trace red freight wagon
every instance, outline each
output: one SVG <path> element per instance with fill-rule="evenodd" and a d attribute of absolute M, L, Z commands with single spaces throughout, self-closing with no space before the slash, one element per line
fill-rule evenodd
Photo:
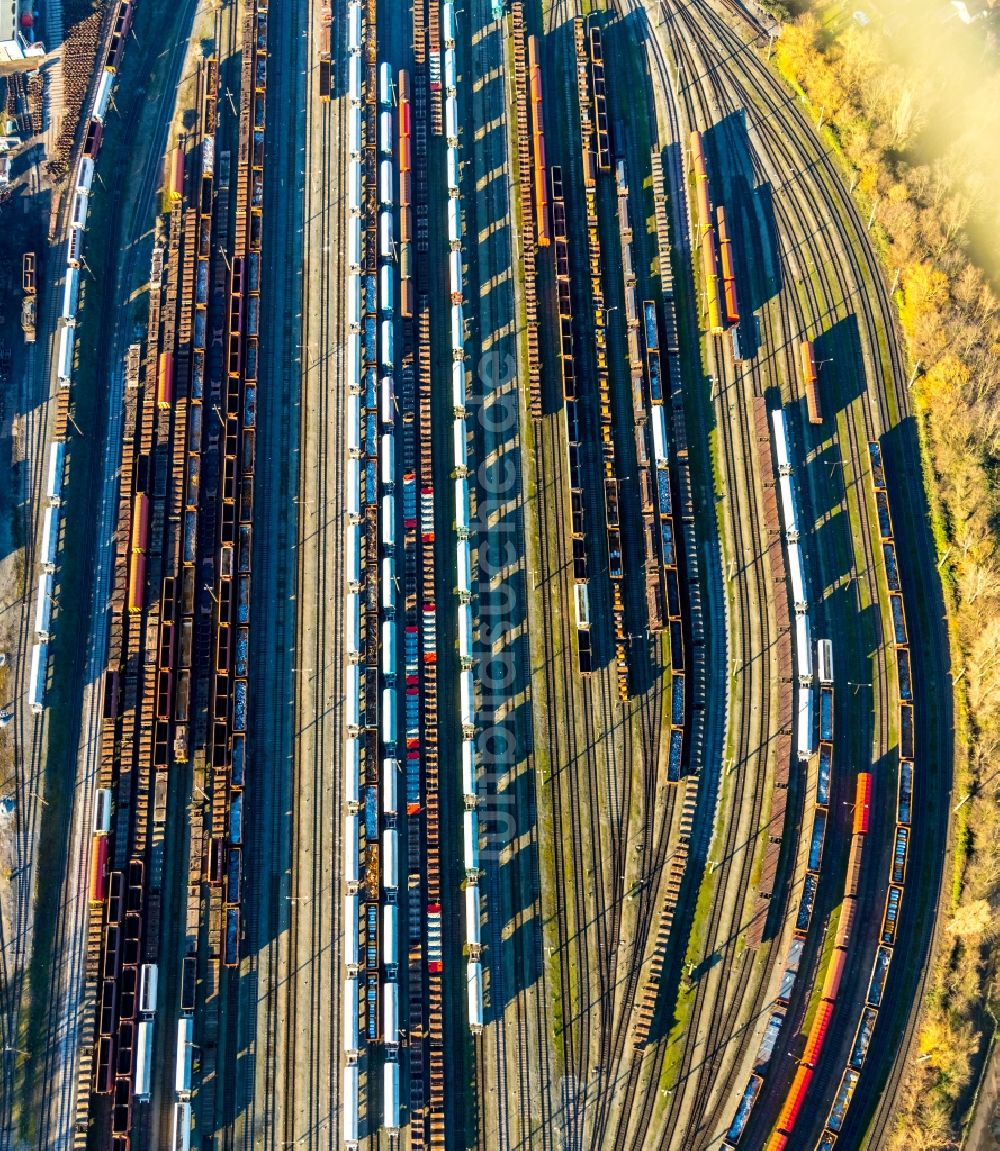
<path fill-rule="evenodd" d="M 132 527 L 132 551 L 143 552 L 147 551 L 149 524 L 149 496 L 142 491 L 136 494 L 133 506 Z"/>
<path fill-rule="evenodd" d="M 860 772 L 857 778 L 856 796 L 853 820 L 853 835 L 867 834 L 869 829 L 869 820 L 871 789 L 871 774 L 866 772 Z"/>
<path fill-rule="evenodd" d="M 91 120 L 88 126 L 85 140 L 84 151 L 84 156 L 91 159 L 95 159 L 100 149 L 103 133 L 103 126 L 101 122 L 96 120 Z"/>
<path fill-rule="evenodd" d="M 812 1068 L 801 1066 L 797 1070 L 784 1105 L 780 1114 L 776 1131 L 767 1145 L 768 1151 L 786 1146 L 788 1136 L 794 1128 L 813 1074 Z M 774 1142 L 779 1138 L 782 1142 Z"/>
<path fill-rule="evenodd" d="M 833 1003 L 824 1001 L 820 1003 L 818 1011 L 809 1033 L 803 1055 L 803 1063 L 811 1067 L 815 1066 L 821 1054 L 833 1009 Z"/>
<path fill-rule="evenodd" d="M 107 833 L 98 833 L 93 836 L 92 845 L 90 891 L 90 903 L 99 905 L 104 903 L 107 893 L 107 867 L 109 852 L 109 843 Z"/>

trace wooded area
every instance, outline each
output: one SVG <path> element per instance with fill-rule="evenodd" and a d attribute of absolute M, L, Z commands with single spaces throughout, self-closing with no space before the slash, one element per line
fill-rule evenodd
<path fill-rule="evenodd" d="M 949 915 L 919 1027 L 920 1057 L 908 1065 L 893 1149 L 956 1147 L 992 1027 L 986 996 L 997 974 L 996 912 L 1000 899 L 1000 610 L 1000 301 L 983 272 L 971 262 L 966 227 L 978 196 L 976 174 L 944 160 L 921 164 L 909 151 L 939 93 L 892 58 L 879 30 L 845 21 L 834 32 L 810 12 L 784 27 L 774 53 L 780 70 L 807 99 L 847 165 L 854 190 L 872 221 L 873 233 L 896 297 L 912 370 L 914 408 L 920 422 L 926 474 L 934 507 L 939 566 L 949 604 L 956 705 L 955 861 Z"/>

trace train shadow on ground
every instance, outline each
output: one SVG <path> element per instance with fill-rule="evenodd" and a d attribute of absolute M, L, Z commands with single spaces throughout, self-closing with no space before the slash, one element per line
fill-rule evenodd
<path fill-rule="evenodd" d="M 817 388 L 824 416 L 829 420 L 835 412 L 846 408 L 866 391 L 867 383 L 857 316 L 849 314 L 816 337 L 813 344 L 817 378 Z"/>
<path fill-rule="evenodd" d="M 780 253 L 771 184 L 756 182 L 744 110 L 739 110 L 728 115 L 703 133 L 712 204 L 724 206 L 729 235 L 732 242 L 737 296 L 742 314 L 755 311 L 780 292 L 782 285 Z"/>

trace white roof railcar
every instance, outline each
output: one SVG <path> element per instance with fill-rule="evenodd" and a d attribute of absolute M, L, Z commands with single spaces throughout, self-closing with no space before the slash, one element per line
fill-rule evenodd
<path fill-rule="evenodd" d="M 381 153 L 386 156 L 391 156 L 393 149 L 393 132 L 392 113 L 388 110 L 383 110 L 380 115 L 380 126 L 379 141 Z"/>
<path fill-rule="evenodd" d="M 70 327 L 62 327 L 60 330 L 59 339 L 57 375 L 58 382 L 61 387 L 68 387 L 71 380 L 73 364 L 74 340 L 74 329 Z"/>
<path fill-rule="evenodd" d="M 807 603 L 801 559 L 801 548 L 797 542 L 792 541 L 787 544 L 789 576 L 791 583 L 793 608 L 800 609 L 804 608 Z"/>
<path fill-rule="evenodd" d="M 449 253 L 449 267 L 450 289 L 453 296 L 461 296 L 463 288 L 462 263 L 462 255 L 460 247 L 453 247 Z"/>
<path fill-rule="evenodd" d="M 177 1041 L 175 1087 L 176 1092 L 179 1097 L 185 1098 L 191 1094 L 192 1082 L 193 1047 L 192 1043 L 193 1027 L 193 1019 L 187 1016 L 179 1019 L 177 1027 Z"/>
<path fill-rule="evenodd" d="M 462 539 L 458 541 L 457 554 L 457 570 L 458 580 L 457 585 L 459 593 L 469 595 L 471 594 L 471 545 L 469 539 Z"/>
<path fill-rule="evenodd" d="M 344 982 L 343 1011 L 343 1045 L 345 1053 L 349 1054 L 359 1050 L 359 1037 L 358 979 L 351 977 Z"/>
<path fill-rule="evenodd" d="M 459 651 L 460 659 L 464 661 L 471 661 L 473 657 L 472 647 L 473 639 L 473 620 L 471 603 L 462 603 L 458 605 L 459 643 Z"/>
<path fill-rule="evenodd" d="M 35 632 L 40 642 L 47 643 L 50 637 L 53 578 L 53 574 L 49 572 L 43 572 L 39 577 L 36 600 L 35 625 Z"/>
<path fill-rule="evenodd" d="M 348 59 L 348 92 L 351 103 L 358 106 L 362 105 L 362 58 L 358 55 L 350 55 Z"/>
<path fill-rule="evenodd" d="M 109 833 L 112 810 L 112 793 L 110 789 L 96 789 L 95 794 L 95 807 L 93 825 L 93 833 Z"/>
<path fill-rule="evenodd" d="M 393 165 L 391 159 L 384 159 L 380 162 L 379 171 L 379 188 L 380 204 L 384 207 L 392 207 L 394 203 L 394 182 Z"/>
<path fill-rule="evenodd" d="M 668 464 L 668 451 L 664 412 L 662 404 L 653 404 L 652 409 L 652 422 L 654 459 L 657 466 L 663 466 Z"/>
<path fill-rule="evenodd" d="M 468 471 L 467 456 L 467 432 L 465 419 L 461 416 L 456 416 L 453 423 L 453 439 L 454 461 L 455 467 L 463 472 Z"/>
<path fill-rule="evenodd" d="M 395 403 L 393 379 L 391 375 L 384 375 L 381 382 L 381 416 L 383 424 L 393 424 L 395 415 Z"/>
<path fill-rule="evenodd" d="M 381 443 L 381 477 L 383 486 L 388 487 L 392 486 L 395 481 L 394 437 L 392 431 L 388 431 L 382 434 Z"/>
<path fill-rule="evenodd" d="M 386 316 L 392 316 L 394 308 L 394 268 L 392 264 L 383 264 L 379 273 L 380 297 L 380 309 Z"/>
<path fill-rule="evenodd" d="M 791 478 L 788 473 L 784 473 L 779 476 L 779 486 L 781 498 L 784 524 L 787 536 L 791 539 L 797 538 L 798 534 L 797 520 Z"/>
<path fill-rule="evenodd" d="M 347 559 L 347 582 L 350 587 L 356 587 L 360 584 L 361 576 L 361 529 L 359 524 L 349 524 L 346 531 Z"/>
<path fill-rule="evenodd" d="M 456 55 L 454 48 L 450 47 L 445 49 L 444 58 L 444 63 L 445 89 L 455 89 L 457 85 L 457 78 Z"/>
<path fill-rule="evenodd" d="M 797 753 L 800 760 L 807 760 L 814 750 L 814 707 L 813 688 L 806 686 L 800 686 L 798 690 L 797 720 Z"/>
<path fill-rule="evenodd" d="M 455 39 L 455 8 L 454 3 L 450 0 L 446 0 L 444 7 L 444 34 L 443 38 L 446 46 L 454 47 Z"/>
<path fill-rule="evenodd" d="M 470 961 L 467 965 L 467 978 L 470 1028 L 475 1032 L 481 1031 L 483 1026 L 483 1005 L 482 964 L 477 961 Z"/>
<path fill-rule="evenodd" d="M 88 157 L 84 157 L 80 160 L 77 171 L 76 191 L 89 192 L 92 185 L 94 172 L 94 162 L 92 158 Z"/>
<path fill-rule="evenodd" d="M 396 738 L 397 722 L 397 701 L 395 688 L 383 688 L 382 697 L 382 734 L 384 743 L 393 744 Z"/>
<path fill-rule="evenodd" d="M 457 100 L 454 95 L 450 94 L 446 97 L 445 106 L 445 134 L 448 141 L 457 141 L 458 135 L 458 121 Z"/>
<path fill-rule="evenodd" d="M 380 215 L 380 256 L 384 259 L 393 259 L 395 254 L 393 220 L 391 212 L 383 211 Z"/>
<path fill-rule="evenodd" d="M 191 1119 L 191 1103 L 187 1101 L 176 1101 L 174 1107 L 173 1132 L 173 1151 L 190 1151 Z"/>
<path fill-rule="evenodd" d="M 461 671 L 460 680 L 460 691 L 461 721 L 464 727 L 469 728 L 473 727 L 475 723 L 475 700 L 473 672 L 469 669 Z"/>
<path fill-rule="evenodd" d="M 383 831 L 382 845 L 383 863 L 383 883 L 387 889 L 392 890 L 398 888 L 398 831 L 394 828 L 388 828 Z"/>
<path fill-rule="evenodd" d="M 360 516 L 360 464 L 358 458 L 349 456 L 347 463 L 346 495 L 347 503 L 347 515 L 356 522 Z"/>
<path fill-rule="evenodd" d="M 468 481 L 466 477 L 460 477 L 455 479 L 456 520 L 456 530 L 460 533 L 469 533 L 469 492 Z"/>
<path fill-rule="evenodd" d="M 149 1098 L 151 1085 L 151 1068 L 153 1037 L 153 1020 L 140 1020 L 137 1027 L 136 1044 L 136 1057 L 134 1087 L 134 1095 L 137 1100 L 145 1100 Z"/>
<path fill-rule="evenodd" d="M 139 1006 L 140 1013 L 147 1015 L 155 1014 L 157 1003 L 158 977 L 158 968 L 156 964 L 146 963 L 140 967 L 140 983 Z"/>
<path fill-rule="evenodd" d="M 357 805 L 360 801 L 360 740 L 356 737 L 348 737 L 345 741 L 345 794 L 347 805 Z"/>
<path fill-rule="evenodd" d="M 382 558 L 381 571 L 382 606 L 386 610 L 394 609 L 395 601 L 394 556 L 385 556 Z"/>
<path fill-rule="evenodd" d="M 394 982 L 383 982 L 383 1038 L 385 1043 L 395 1045 L 399 1043 L 399 1023 L 398 984 Z"/>
<path fill-rule="evenodd" d="M 464 844 L 464 854 L 465 868 L 467 872 L 479 872 L 479 834 L 478 815 L 475 810 L 466 810 L 463 814 Z"/>
<path fill-rule="evenodd" d="M 383 365 L 390 370 L 394 367 L 394 327 L 391 319 L 383 319 L 381 327 L 381 357 Z"/>
<path fill-rule="evenodd" d="M 59 506 L 50 506 L 43 512 L 43 523 L 42 542 L 40 556 L 40 563 L 44 571 L 51 572 L 55 570 L 58 546 L 59 528 Z"/>
<path fill-rule="evenodd" d="M 772 423 L 774 435 L 775 451 L 779 473 L 790 471 L 790 462 L 785 414 L 783 409 L 778 409 L 772 412 Z"/>
<path fill-rule="evenodd" d="M 473 740 L 467 739 L 462 741 L 463 793 L 466 801 L 475 801 L 476 795 L 475 745 Z"/>
<path fill-rule="evenodd" d="M 346 720 L 348 728 L 360 728 L 360 720 L 359 704 L 360 692 L 360 670 L 358 664 L 348 664 L 346 674 L 346 684 L 345 688 L 346 702 Z"/>
<path fill-rule="evenodd" d="M 462 354 L 464 350 L 464 315 L 463 308 L 461 303 L 453 303 L 451 310 L 452 344 L 453 354 Z"/>
<path fill-rule="evenodd" d="M 399 761 L 393 757 L 385 757 L 383 761 L 382 786 L 382 795 L 383 809 L 388 815 L 397 813 L 398 792 Z"/>
<path fill-rule="evenodd" d="M 347 445 L 349 454 L 353 456 L 361 456 L 361 399 L 360 394 L 352 392 L 347 396 Z"/>
<path fill-rule="evenodd" d="M 345 916 L 344 927 L 345 949 L 345 963 L 350 968 L 356 968 L 360 962 L 359 927 L 359 897 L 357 893 L 348 893 L 345 898 Z"/>
<path fill-rule="evenodd" d="M 387 62 L 382 62 L 379 67 L 379 95 L 380 103 L 384 106 L 391 106 L 393 103 L 393 87 L 392 70 L 391 65 Z"/>
<path fill-rule="evenodd" d="M 398 1062 L 385 1061 L 384 1066 L 383 1101 L 383 1121 L 385 1128 L 392 1130 L 400 1127 L 400 1071 Z"/>
<path fill-rule="evenodd" d="M 819 682 L 824 685 L 833 684 L 833 670 L 832 639 L 819 639 L 817 643 L 817 670 Z"/>
<path fill-rule="evenodd" d="M 574 603 L 577 629 L 588 630 L 591 625 L 591 620 L 589 600 L 589 585 L 585 583 L 574 583 Z"/>
<path fill-rule="evenodd" d="M 344 829 L 344 850 L 345 882 L 349 885 L 356 885 L 359 881 L 359 816 L 355 814 L 349 814 L 345 816 Z"/>
<path fill-rule="evenodd" d="M 65 441 L 56 441 L 50 444 L 48 477 L 46 495 L 48 503 L 53 506 L 58 506 L 61 501 L 61 493 L 64 475 Z"/>
<path fill-rule="evenodd" d="M 356 156 L 352 156 L 349 161 L 348 174 L 349 209 L 352 214 L 361 214 L 363 210 L 362 195 L 363 167 L 360 158 Z"/>
<path fill-rule="evenodd" d="M 384 494 L 382 504 L 382 542 L 385 547 L 390 548 L 394 547 L 395 541 L 395 502 L 392 494 Z"/>
<path fill-rule="evenodd" d="M 383 620 L 381 626 L 382 654 L 382 671 L 386 679 L 395 679 L 397 665 L 395 621 L 391 620 Z"/>
<path fill-rule="evenodd" d="M 30 660 L 29 695 L 29 701 L 32 711 L 37 714 L 43 711 L 47 671 L 47 644 L 33 644 Z"/>
<path fill-rule="evenodd" d="M 398 908 L 397 904 L 385 903 L 383 907 L 383 923 L 382 944 L 383 962 L 388 966 L 395 966 L 398 962 Z"/>
<path fill-rule="evenodd" d="M 460 244 L 462 239 L 461 212 L 461 208 L 460 201 L 456 198 L 450 198 L 448 202 L 447 212 L 448 226 L 448 239 L 450 244 Z"/>
<path fill-rule="evenodd" d="M 796 615 L 796 649 L 797 673 L 801 682 L 811 681 L 813 677 L 812 646 L 810 639 L 810 631 L 808 615 L 800 611 Z"/>
<path fill-rule="evenodd" d="M 467 941 L 470 947 L 479 947 L 481 942 L 480 931 L 480 893 L 478 884 L 470 883 L 466 887 L 465 892 Z"/>
<path fill-rule="evenodd" d="M 343 1074 L 344 1084 L 343 1129 L 344 1142 L 349 1146 L 357 1146 L 359 1134 L 359 1066 L 355 1063 L 345 1065 Z"/>
<path fill-rule="evenodd" d="M 348 266 L 352 269 L 360 269 L 362 256 L 362 230 L 361 219 L 356 216 L 350 216 L 348 220 Z"/>
<path fill-rule="evenodd" d="M 465 364 L 463 360 L 457 358 L 453 363 L 452 371 L 453 391 L 453 407 L 458 411 L 464 411 L 466 406 Z"/>
<path fill-rule="evenodd" d="M 80 275 L 79 268 L 67 267 L 64 288 L 62 316 L 67 325 L 75 323 L 79 297 L 79 279 Z"/>
<path fill-rule="evenodd" d="M 360 657 L 360 598 L 358 593 L 348 592 L 345 598 L 345 619 L 344 624 L 346 651 L 348 659 Z"/>
<path fill-rule="evenodd" d="M 459 188 L 459 160 L 457 147 L 450 146 L 447 150 L 446 162 L 447 172 L 447 185 L 449 192 L 458 192 Z"/>
<path fill-rule="evenodd" d="M 362 11 L 360 2 L 352 2 L 349 7 L 348 36 L 349 52 L 360 52 L 362 45 Z"/>

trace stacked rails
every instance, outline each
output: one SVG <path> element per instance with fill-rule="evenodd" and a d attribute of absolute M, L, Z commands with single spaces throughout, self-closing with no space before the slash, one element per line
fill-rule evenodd
<path fill-rule="evenodd" d="M 654 301 L 643 301 L 642 322 L 647 387 L 649 396 L 653 470 L 658 518 L 658 542 L 662 566 L 659 574 L 662 579 L 661 601 L 665 606 L 670 630 L 672 683 L 671 727 L 667 778 L 668 782 L 679 782 L 683 768 L 686 706 L 684 644 L 681 607 L 681 591 L 669 461 L 669 448 L 664 403 L 663 380 L 657 312 Z M 675 338 L 676 324 L 667 323 L 667 331 Z M 673 316 L 672 299 L 668 306 Z"/>
<path fill-rule="evenodd" d="M 604 297 L 602 273 L 603 265 L 595 183 L 585 187 L 590 279 L 590 292 L 596 355 L 599 421 L 601 435 L 604 515 L 607 537 L 609 572 L 612 594 L 612 614 L 615 636 L 616 667 L 619 698 L 624 701 L 629 697 L 627 646 L 623 593 L 624 563 L 619 505 L 619 489 L 616 469 L 612 420 L 607 339 L 607 312 Z M 580 108 L 591 107 L 591 88 L 587 80 L 592 67 L 583 17 L 574 17 L 574 32 Z"/>
<path fill-rule="evenodd" d="M 383 1073 L 383 1124 L 389 1131 L 399 1128 L 400 1106 L 398 944 L 399 852 L 396 786 L 398 773 L 397 656 L 397 620 L 395 579 L 391 578 L 381 587 L 382 723 L 382 877 L 383 897 L 381 947 L 382 971 L 382 1034 L 385 1050 Z M 395 328 L 396 312 L 394 247 L 380 245 L 378 308 L 380 324 L 380 412 L 381 436 L 377 444 L 382 494 L 381 509 L 382 562 L 395 570 L 398 550 L 396 543 L 397 504 L 395 416 Z M 393 170 L 394 139 L 392 69 L 386 62 L 379 67 L 379 194 L 380 230 L 387 216 L 391 233 L 395 210 Z M 405 723 L 407 739 L 413 727 L 419 727 L 419 699 L 407 690 Z M 366 408 L 366 421 L 377 415 Z M 366 364 L 366 381 L 372 369 Z"/>
<path fill-rule="evenodd" d="M 559 358 L 563 395 L 563 410 L 568 456 L 567 474 L 569 478 L 571 509 L 571 532 L 573 556 L 574 608 L 578 639 L 579 667 L 581 674 L 589 674 L 592 670 L 591 624 L 589 598 L 588 558 L 586 549 L 585 508 L 583 477 L 583 450 L 574 360 L 573 321 L 567 227 L 561 167 L 553 166 L 551 170 L 553 230 L 553 250 L 555 261 L 557 302 L 560 334 Z"/>
<path fill-rule="evenodd" d="M 618 222 L 622 245 L 627 343 L 635 434 L 637 467 L 643 527 L 645 594 L 649 626 L 652 631 L 661 631 L 664 626 L 663 590 L 660 571 L 659 529 L 653 469 L 650 465 L 648 415 L 643 376 L 644 363 L 640 343 L 640 323 L 633 252 L 633 238 L 628 205 L 628 186 L 624 158 L 618 158 L 616 166 L 616 179 Z M 658 418 L 663 421 L 662 405 Z M 661 433 L 665 434 L 665 423 Z"/>
<path fill-rule="evenodd" d="M 514 63 L 516 140 L 518 153 L 518 176 L 521 212 L 521 253 L 525 299 L 525 328 L 528 356 L 529 411 L 533 419 L 541 419 L 542 413 L 536 272 L 536 237 L 535 200 L 532 179 L 546 181 L 546 173 L 533 167 L 533 135 L 529 124 L 527 63 L 523 5 L 522 0 L 513 0 L 511 7 L 511 22 Z M 542 107 L 540 103 L 533 111 L 540 121 Z"/>
<path fill-rule="evenodd" d="M 43 513 L 41 571 L 36 594 L 36 641 L 32 647 L 29 662 L 29 705 L 33 713 L 40 714 L 44 708 L 47 680 L 53 579 L 59 548 L 59 508 L 64 469 L 66 434 L 74 360 L 75 330 L 79 298 L 80 263 L 94 173 L 94 160 L 99 149 L 104 122 L 123 49 L 123 42 L 131 23 L 132 7 L 128 0 L 122 0 L 115 15 L 111 46 L 99 73 L 86 136 L 91 140 L 91 148 L 78 160 L 70 210 L 63 301 L 58 327 L 56 355 L 58 388 L 56 428 L 49 449 L 48 505 Z M 36 291 L 33 253 L 26 254 L 22 269 L 22 286 L 27 298 L 34 300 Z"/>
<path fill-rule="evenodd" d="M 858 911 L 858 894 L 863 848 L 869 829 L 870 773 L 862 772 L 857 774 L 850 854 L 841 908 L 832 956 L 824 977 L 816 1013 L 807 1035 L 803 1052 L 774 1129 L 766 1145 L 766 1151 L 785 1151 L 807 1095 L 809 1085 L 820 1060 L 830 1022 L 835 1006 Z M 728 1145 L 735 1146 L 735 1138 Z"/>
<path fill-rule="evenodd" d="M 701 132 L 693 131 L 690 137 L 690 158 L 694 176 L 696 196 L 696 213 L 693 249 L 700 252 L 705 289 L 705 329 L 714 334 L 722 333 L 723 329 L 719 306 L 717 276 L 716 245 L 707 171 Z"/>
<path fill-rule="evenodd" d="M 896 935 L 905 883 L 911 829 L 915 775 L 915 735 L 910 656 L 904 605 L 880 443 L 872 440 L 868 446 L 882 551 L 885 567 L 899 690 L 899 772 L 897 786 L 895 827 L 888 886 L 879 939 L 865 1002 L 856 1029 L 850 1058 L 845 1068 L 817 1148 L 829 1149 L 833 1147 L 842 1128 L 866 1059 L 884 993 L 890 965 L 895 953 Z M 866 820 L 870 798 L 870 779 L 867 793 L 858 797 L 858 808 L 863 804 Z"/>
<path fill-rule="evenodd" d="M 764 396 L 753 396 L 752 404 L 756 466 L 761 479 L 763 512 L 766 531 L 766 556 L 771 572 L 771 594 L 776 626 L 776 659 L 779 670 L 777 702 L 777 735 L 775 741 L 775 774 L 766 834 L 765 850 L 754 909 L 747 934 L 747 946 L 756 948 L 762 940 L 774 887 L 787 817 L 787 790 L 790 776 L 794 701 L 793 663 L 788 584 L 782 541 L 775 468 L 772 453 L 772 425 Z"/>
<path fill-rule="evenodd" d="M 464 391 L 465 369 L 464 298 L 461 244 L 455 246 L 449 251 L 449 285 L 451 305 L 451 344 L 453 364 L 453 459 L 455 479 L 455 512 L 457 599 L 460 675 L 460 717 L 463 745 L 463 826 L 468 958 L 466 975 L 469 1025 L 475 1035 L 483 1028 L 483 984 L 480 954 L 479 840 L 480 836 L 475 779 L 474 743 L 476 716 L 471 568 L 471 512 L 469 440 Z M 455 72 L 446 57 L 445 127 L 449 174 L 460 172 L 458 148 L 458 110 Z M 444 11 L 446 53 L 454 51 L 454 3 L 445 0 Z M 457 180 L 449 180 L 449 199 L 460 215 L 461 195 Z M 529 61 L 533 59 L 532 38 L 529 42 Z"/>
<path fill-rule="evenodd" d="M 597 171 L 611 172 L 611 157 L 608 113 L 601 29 L 592 25 L 589 30 L 590 70 L 596 140 Z"/>
<path fill-rule="evenodd" d="M 527 57 L 530 97 L 532 132 L 532 165 L 534 173 L 534 212 L 536 227 L 535 238 L 539 247 L 548 247 L 551 242 L 551 230 L 550 226 L 544 138 L 544 121 L 541 71 L 538 55 L 537 37 L 530 35 L 527 41 Z M 521 31 L 523 37 L 523 23 Z"/>
<path fill-rule="evenodd" d="M 809 423 L 816 425 L 822 424 L 823 420 L 822 411 L 817 388 L 817 377 L 813 343 L 809 340 L 801 340 L 798 348 L 803 390 L 805 394 L 807 406 L 807 415 Z"/>

